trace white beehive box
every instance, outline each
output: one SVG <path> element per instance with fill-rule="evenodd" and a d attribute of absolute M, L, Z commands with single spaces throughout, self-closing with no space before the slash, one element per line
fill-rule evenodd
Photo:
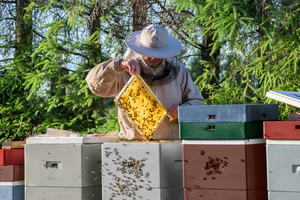
<path fill-rule="evenodd" d="M 300 192 L 290 192 L 274 191 L 269 191 L 268 194 L 268 200 L 296 200 L 300 199 Z"/>
<path fill-rule="evenodd" d="M 147 190 L 140 190 L 134 191 L 134 195 L 128 195 L 124 192 L 119 194 L 115 193 L 114 194 L 112 193 L 110 188 L 108 187 L 102 187 L 102 194 L 103 192 L 102 199 L 105 200 L 117 200 L 130 199 L 134 199 L 155 200 L 183 200 L 184 198 L 183 188 L 181 187 L 176 187 L 166 188 Z"/>
<path fill-rule="evenodd" d="M 101 165 L 101 144 L 27 144 L 25 147 L 25 186 L 43 186 L 47 187 L 51 186 L 55 187 L 59 186 L 64 187 L 85 187 L 101 185 L 101 173 L 100 169 Z"/>
<path fill-rule="evenodd" d="M 139 196 L 145 199 L 153 199 L 148 195 L 151 194 L 162 197 L 165 192 L 168 193 L 172 190 L 162 190 L 160 189 L 173 188 L 177 188 L 178 192 L 183 195 L 182 158 L 182 145 L 178 142 L 160 142 L 162 143 L 154 142 L 134 142 L 130 143 L 104 143 L 102 147 L 102 185 L 106 187 L 103 189 L 104 199 L 108 199 L 105 197 L 115 196 L 115 199 L 122 199 L 124 195 L 128 198 L 130 196 L 138 199 Z"/>
<path fill-rule="evenodd" d="M 101 200 L 101 186 L 95 186 L 93 187 L 75 188 L 55 187 L 25 187 L 25 200 Z"/>
<path fill-rule="evenodd" d="M 300 165 L 299 161 L 300 157 L 299 155 L 300 147 L 300 140 L 267 140 L 267 164 L 268 186 L 269 191 L 285 192 L 289 192 L 300 193 L 300 184 L 299 186 L 300 178 Z M 277 195 L 280 196 L 280 194 Z"/>
<path fill-rule="evenodd" d="M 76 144 L 92 144 L 108 142 L 118 142 L 119 140 L 120 139 L 116 136 L 104 136 L 96 137 L 88 136 L 85 136 L 81 137 L 30 137 L 26 139 L 26 144 L 65 144 L 69 143 Z"/>

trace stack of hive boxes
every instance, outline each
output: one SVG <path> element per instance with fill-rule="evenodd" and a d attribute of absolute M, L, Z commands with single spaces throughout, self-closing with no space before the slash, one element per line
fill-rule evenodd
<path fill-rule="evenodd" d="M 269 200 L 293 200 L 300 199 L 300 153 L 299 155 L 300 147 L 300 115 L 292 114 L 288 121 L 282 121 L 264 122 L 264 136 L 267 141 L 267 165 L 268 187 Z"/>
<path fill-rule="evenodd" d="M 267 200 L 266 152 L 265 141 L 263 138 L 263 120 L 278 120 L 279 116 L 278 104 L 263 105 L 259 104 L 246 105 L 218 105 L 196 106 L 185 106 L 179 107 L 180 137 L 183 141 L 183 166 L 184 192 L 185 200 L 193 200 L 197 199 L 210 200 L 238 199 L 239 200 Z"/>
<path fill-rule="evenodd" d="M 103 192 L 102 199 L 105 200 L 141 199 L 148 200 L 183 200 L 182 162 L 182 146 L 180 142 L 176 142 L 164 141 L 156 142 L 132 142 L 110 143 L 104 143 L 102 147 L 102 176 L 103 174 L 102 180 Z"/>
<path fill-rule="evenodd" d="M 0 199 L 11 200 L 24 200 L 24 147 L 25 141 L 15 141 L 13 142 L 4 142 L 2 148 L 0 151 Z"/>
<path fill-rule="evenodd" d="M 103 142 L 102 137 L 32 137 L 27 139 L 27 143 L 25 147 L 25 196 L 27 200 L 82 200 L 101 200 L 101 146 Z"/>

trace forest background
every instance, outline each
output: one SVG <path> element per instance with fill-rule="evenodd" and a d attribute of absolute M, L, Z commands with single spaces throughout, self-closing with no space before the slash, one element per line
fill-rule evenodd
<path fill-rule="evenodd" d="M 102 133 L 118 129 L 116 109 L 112 98 L 102 98 L 91 93 L 85 80 L 87 73 L 96 65 L 113 57 L 121 57 L 127 48 L 123 41 L 129 33 L 139 30 L 150 24 L 155 24 L 164 28 L 172 35 L 182 42 L 183 50 L 179 60 L 189 68 L 191 76 L 208 104 L 233 104 L 280 103 L 280 120 L 286 120 L 289 113 L 300 112 L 297 108 L 266 98 L 265 94 L 269 90 L 300 91 L 300 72 L 299 68 L 300 50 L 300 0 L 129 0 L 0 0 L 0 143 L 7 140 L 22 140 L 29 136 L 44 133 L 47 128 L 54 128 L 68 130 L 84 134 L 97 132 Z"/>

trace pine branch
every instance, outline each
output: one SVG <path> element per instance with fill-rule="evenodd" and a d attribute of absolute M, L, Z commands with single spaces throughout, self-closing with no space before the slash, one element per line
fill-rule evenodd
<path fill-rule="evenodd" d="M 0 60 L 0 62 L 4 62 L 13 60 L 15 59 L 11 58 L 9 59 L 4 59 Z"/>
<path fill-rule="evenodd" d="M 174 16 L 158 1 L 159 2 L 157 2 L 160 7 L 167 13 L 172 20 L 173 21 L 177 23 L 175 24 L 179 24 L 178 20 L 174 18 Z M 194 47 L 200 49 L 205 47 L 201 44 L 199 43 L 195 44 L 197 43 L 193 44 L 190 44 Z M 186 32 L 184 30 L 180 29 L 180 32 L 184 34 L 187 38 L 190 38 L 190 35 Z M 182 37 L 183 40 L 188 43 L 188 41 L 184 38 Z M 157 11 L 153 9 L 156 13 L 157 13 Z"/>

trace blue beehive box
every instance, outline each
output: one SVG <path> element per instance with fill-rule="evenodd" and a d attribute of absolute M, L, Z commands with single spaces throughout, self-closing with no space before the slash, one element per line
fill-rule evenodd
<path fill-rule="evenodd" d="M 12 182 L 0 182 L 0 200 L 24 200 L 24 181 L 14 181 Z"/>
<path fill-rule="evenodd" d="M 191 123 L 204 122 L 208 123 L 213 122 L 243 122 L 266 121 L 270 121 L 279 120 L 279 108 L 278 104 L 235 104 L 233 105 L 210 105 L 188 106 L 179 106 L 179 123 L 186 123 L 193 122 Z"/>

